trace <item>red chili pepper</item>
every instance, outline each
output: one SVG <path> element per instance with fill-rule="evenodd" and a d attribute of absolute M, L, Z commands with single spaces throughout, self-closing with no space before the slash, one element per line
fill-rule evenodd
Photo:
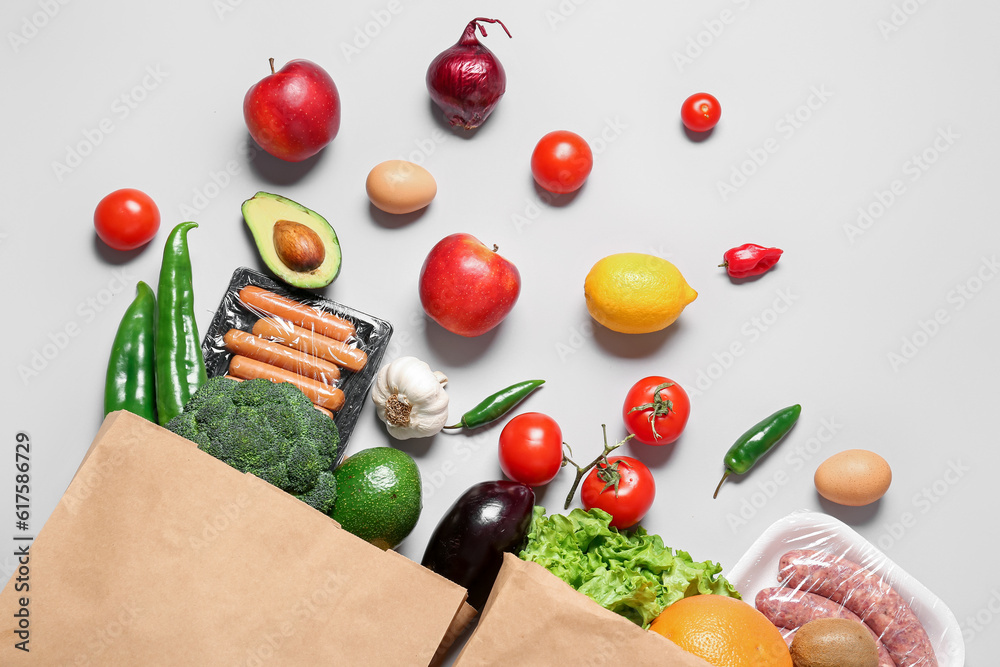
<path fill-rule="evenodd" d="M 744 278 L 763 274 L 777 263 L 783 251 L 778 248 L 770 248 L 748 243 L 728 250 L 724 254 L 724 263 L 718 266 L 727 268 L 728 275 L 735 278 Z"/>

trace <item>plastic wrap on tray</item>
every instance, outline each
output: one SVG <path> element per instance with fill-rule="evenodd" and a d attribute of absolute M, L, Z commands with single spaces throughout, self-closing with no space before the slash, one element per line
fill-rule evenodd
<path fill-rule="evenodd" d="M 260 377 L 295 384 L 311 399 L 316 407 L 333 418 L 340 432 L 340 444 L 334 465 L 343 458 L 347 442 L 367 398 L 367 394 L 392 333 L 392 326 L 385 321 L 306 291 L 289 287 L 249 268 L 239 268 L 234 273 L 202 343 L 208 377 L 227 376 L 242 380 Z"/>
<path fill-rule="evenodd" d="M 726 576 L 742 594 L 779 627 L 790 643 L 795 630 L 810 620 L 826 617 L 848 618 L 863 622 L 877 640 L 880 667 L 959 667 L 964 664 L 964 643 L 955 616 L 941 600 L 848 526 L 826 514 L 802 511 L 791 514 L 768 528 Z"/>

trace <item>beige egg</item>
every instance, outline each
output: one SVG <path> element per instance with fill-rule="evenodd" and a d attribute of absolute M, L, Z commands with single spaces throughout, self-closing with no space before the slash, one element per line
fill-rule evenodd
<path fill-rule="evenodd" d="M 426 169 L 414 163 L 401 160 L 391 160 L 380 163 L 372 169 L 367 178 L 366 185 L 367 194 L 373 205 L 386 212 L 394 214 L 411 213 L 427 206 L 435 197 L 437 190 L 436 181 Z"/>
<path fill-rule="evenodd" d="M 892 473 L 889 465 L 880 455 L 866 450 L 854 449 L 844 451 L 832 456 L 819 465 L 815 473 L 814 482 L 817 490 L 823 498 L 839 504 L 849 506 L 863 506 L 874 502 L 883 496 L 891 485 Z"/>

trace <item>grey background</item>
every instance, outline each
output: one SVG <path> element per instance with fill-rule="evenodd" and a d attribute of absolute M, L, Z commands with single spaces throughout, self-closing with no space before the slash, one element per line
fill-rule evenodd
<path fill-rule="evenodd" d="M 105 368 L 112 337 L 138 280 L 156 281 L 165 232 L 185 218 L 201 223 L 190 235 L 199 327 L 204 331 L 236 266 L 262 267 L 241 219 L 239 204 L 258 190 L 277 192 L 322 212 L 337 229 L 345 253 L 342 274 L 323 294 L 394 323 L 389 356 L 416 355 L 448 375 L 453 419 L 488 393 L 518 380 L 541 376 L 549 382 L 522 407 L 553 415 L 582 459 L 599 450 L 602 423 L 621 438 L 620 404 L 632 383 L 645 375 L 666 374 L 692 391 L 692 418 L 674 447 L 624 446 L 655 470 L 659 497 L 645 524 L 672 546 L 730 567 L 768 524 L 796 509 L 823 510 L 850 524 L 945 601 L 961 623 L 971 664 L 986 665 L 995 653 L 1000 594 L 994 509 L 998 299 L 996 201 L 998 6 L 985 0 L 798 3 L 789 0 L 658 3 L 567 0 L 511 3 L 186 1 L 158 5 L 18 0 L 0 9 L 5 214 L 0 221 L 0 265 L 5 283 L 2 375 L 4 453 L 0 453 L 0 498 L 13 499 L 13 434 L 26 430 L 32 438 L 32 531 L 37 531 L 58 501 L 100 423 Z M 522 298 L 501 327 L 477 339 L 459 339 L 424 318 L 415 289 L 425 252 L 443 236 L 460 230 L 497 244 L 523 275 Z M 343 101 L 342 131 L 332 145 L 304 166 L 285 165 L 249 147 L 240 105 L 246 89 L 268 72 L 267 58 L 315 60 L 334 77 Z M 598 258 L 619 251 L 649 252 L 674 261 L 700 296 L 664 333 L 629 337 L 593 325 L 582 300 L 583 277 Z M 425 67 L 476 16 L 496 16 L 508 24 L 513 40 L 495 26 L 484 40 L 506 67 L 509 89 L 491 119 L 471 137 L 459 136 L 442 123 L 424 88 Z M 400 552 L 418 561 L 440 515 L 472 482 L 500 476 L 495 450 L 500 428 L 401 443 L 390 441 L 369 405 L 352 437 L 351 450 L 393 444 L 415 456 L 425 477 L 424 513 Z M 876 450 L 890 462 L 895 476 L 889 493 L 874 506 L 851 510 L 821 501 L 810 478 L 822 459 L 850 447 Z M 552 129 L 571 129 L 589 139 L 596 155 L 592 177 L 577 196 L 553 203 L 533 186 L 527 162 L 536 140 Z M 121 187 L 139 187 L 158 201 L 162 230 L 148 248 L 124 255 L 105 250 L 93 233 L 92 210 L 102 196 Z M 375 163 L 399 157 L 421 162 L 438 180 L 439 196 L 424 213 L 395 218 L 370 208 L 362 183 Z M 803 404 L 802 419 L 780 449 L 711 499 L 725 450 L 750 424 L 794 401 Z M 725 249 L 749 241 L 785 249 L 778 268 L 758 280 L 734 285 L 717 266 Z M 704 89 L 721 99 L 723 120 L 707 142 L 686 138 L 677 114 L 683 98 Z M 572 481 L 566 470 L 540 495 L 540 503 L 556 510 Z M 13 507 L 0 539 L 13 545 Z M 4 578 L 14 561 L 0 556 Z M 88 154 L 67 164 L 69 151 Z"/>

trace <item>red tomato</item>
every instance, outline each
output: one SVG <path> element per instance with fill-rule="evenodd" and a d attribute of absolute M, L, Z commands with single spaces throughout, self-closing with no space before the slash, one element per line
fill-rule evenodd
<path fill-rule="evenodd" d="M 511 479 L 533 487 L 549 483 L 557 474 L 563 461 L 562 436 L 561 429 L 551 417 L 538 412 L 531 412 L 518 415 L 511 419 L 501 432 L 499 439 L 499 458 L 501 467 L 505 475 Z"/>
<path fill-rule="evenodd" d="M 551 132 L 542 137 L 534 149 L 531 159 L 531 170 L 535 180 L 545 190 L 558 194 L 570 193 L 579 189 L 587 179 L 593 167 L 593 156 L 590 147 L 582 137 L 572 132 L 559 130 Z"/>
<path fill-rule="evenodd" d="M 715 97 L 707 93 L 698 93 L 687 98 L 682 105 L 681 114 L 682 123 L 690 130 L 696 132 L 704 132 L 713 128 L 719 121 L 721 117 L 721 106 Z"/>
<path fill-rule="evenodd" d="M 136 189 L 120 189 L 104 197 L 97 206 L 94 216 L 95 229 L 100 239 L 109 246 L 117 250 L 131 250 L 146 244 L 155 236 L 160 224 L 160 214 L 156 205 L 148 195 Z"/>
<path fill-rule="evenodd" d="M 655 480 L 649 468 L 633 457 L 609 457 L 607 464 L 599 464 L 593 468 L 583 482 L 581 489 L 581 501 L 586 510 L 598 508 L 611 514 L 613 519 L 610 525 L 619 529 L 631 528 L 644 517 L 652 506 L 655 495 Z M 617 476 L 617 492 L 615 486 Z"/>
<path fill-rule="evenodd" d="M 669 379 L 661 376 L 650 376 L 638 381 L 628 392 L 623 407 L 623 420 L 628 431 L 633 434 L 638 441 L 650 445 L 663 445 L 672 443 L 678 439 L 686 426 L 690 411 L 690 403 L 688 395 L 681 386 Z"/>

